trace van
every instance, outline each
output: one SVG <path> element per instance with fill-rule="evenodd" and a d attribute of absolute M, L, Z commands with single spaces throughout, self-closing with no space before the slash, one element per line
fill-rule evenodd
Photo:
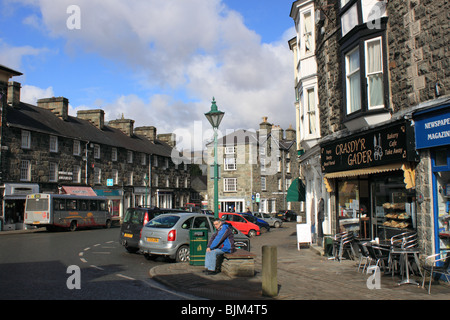
<path fill-rule="evenodd" d="M 124 216 L 123 222 L 121 227 L 120 236 L 120 242 L 125 248 L 128 252 L 132 253 L 136 253 L 139 249 L 138 245 L 140 238 L 142 228 L 152 219 L 157 216 L 161 214 L 173 212 L 181 212 L 180 210 L 172 209 L 163 209 L 152 206 L 147 208 L 141 207 L 128 208 Z"/>

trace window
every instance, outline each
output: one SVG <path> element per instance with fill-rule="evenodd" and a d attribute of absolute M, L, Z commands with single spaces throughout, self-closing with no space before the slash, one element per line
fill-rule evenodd
<path fill-rule="evenodd" d="M 346 55 L 345 62 L 346 72 L 347 100 L 346 98 L 347 106 L 347 114 L 352 113 L 361 109 L 361 94 L 360 71 L 360 66 L 359 47 L 357 47 Z"/>
<path fill-rule="evenodd" d="M 94 158 L 96 159 L 100 159 L 100 146 L 96 144 L 94 146 Z"/>
<path fill-rule="evenodd" d="M 133 163 L 133 152 L 131 151 L 127 151 L 127 162 L 129 163 Z"/>
<path fill-rule="evenodd" d="M 97 184 L 101 184 L 101 169 L 98 167 L 94 167 L 94 183 Z"/>
<path fill-rule="evenodd" d="M 29 131 L 22 130 L 21 135 L 21 147 L 24 149 L 30 149 L 31 140 L 31 136 Z"/>
<path fill-rule="evenodd" d="M 21 161 L 20 170 L 20 181 L 31 181 L 31 162 L 28 160 L 23 160 Z"/>
<path fill-rule="evenodd" d="M 141 155 L 141 165 L 146 165 L 146 155 L 147 154 L 143 153 Z"/>
<path fill-rule="evenodd" d="M 384 100 L 383 95 L 384 91 L 383 84 L 383 73 L 382 52 L 381 37 L 371 40 L 365 42 L 366 68 L 366 72 L 368 92 L 368 108 L 375 108 L 384 106 Z"/>
<path fill-rule="evenodd" d="M 225 154 L 235 154 L 235 148 L 234 146 L 232 147 L 225 147 Z"/>
<path fill-rule="evenodd" d="M 78 140 L 74 140 L 73 143 L 73 155 L 75 155 L 79 156 L 81 153 L 80 141 Z"/>
<path fill-rule="evenodd" d="M 58 167 L 57 163 L 51 162 L 49 164 L 49 182 L 57 182 L 58 180 Z"/>
<path fill-rule="evenodd" d="M 73 182 L 76 183 L 80 183 L 81 181 L 81 167 L 77 165 L 75 165 L 73 169 Z"/>
<path fill-rule="evenodd" d="M 112 176 L 114 185 L 118 185 L 118 181 L 119 179 L 118 174 L 118 170 L 116 169 L 112 169 Z"/>
<path fill-rule="evenodd" d="M 118 157 L 117 148 L 112 148 L 112 161 L 117 161 Z"/>
<path fill-rule="evenodd" d="M 58 152 L 58 137 L 54 136 L 50 136 L 50 152 Z"/>
<path fill-rule="evenodd" d="M 309 134 L 315 134 L 316 132 L 316 105 L 315 100 L 316 102 L 315 96 L 315 92 L 314 88 L 310 88 L 312 89 L 307 89 L 306 100 L 307 98 L 306 104 L 307 108 L 308 122 L 309 130 Z"/>
<path fill-rule="evenodd" d="M 307 54 L 313 52 L 313 47 L 314 43 L 313 36 L 313 25 L 311 11 L 309 11 L 303 14 L 303 33 L 304 49 L 304 53 Z"/>
<path fill-rule="evenodd" d="M 228 158 L 224 158 L 224 170 L 228 171 L 231 170 L 236 170 L 236 158 L 232 157 Z"/>
<path fill-rule="evenodd" d="M 158 167 L 158 158 L 155 154 L 153 164 L 154 167 Z"/>
<path fill-rule="evenodd" d="M 224 191 L 227 192 L 232 192 L 237 191 L 237 178 L 224 178 Z"/>
<path fill-rule="evenodd" d="M 265 171 L 266 169 L 266 165 L 265 167 L 266 160 L 265 158 L 261 158 L 260 161 L 261 171 Z"/>
<path fill-rule="evenodd" d="M 266 189 L 266 177 L 261 177 L 261 190 L 265 191 Z"/>

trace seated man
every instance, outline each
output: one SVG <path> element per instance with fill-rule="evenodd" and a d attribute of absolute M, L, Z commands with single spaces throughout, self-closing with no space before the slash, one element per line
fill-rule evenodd
<path fill-rule="evenodd" d="M 219 219 L 214 219 L 214 225 L 217 230 L 211 237 L 208 243 L 206 251 L 205 260 L 205 272 L 209 274 L 217 274 L 216 267 L 217 256 L 226 253 L 231 253 L 235 251 L 234 242 L 234 235 L 230 224 L 226 223 Z"/>

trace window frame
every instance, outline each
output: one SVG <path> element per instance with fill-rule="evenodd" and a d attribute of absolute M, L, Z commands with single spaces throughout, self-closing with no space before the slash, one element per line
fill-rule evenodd
<path fill-rule="evenodd" d="M 237 178 L 224 178 L 223 183 L 224 181 L 223 189 L 224 187 L 224 192 L 236 192 L 237 190 Z"/>
<path fill-rule="evenodd" d="M 27 130 L 22 130 L 21 133 L 21 148 L 24 149 L 30 149 L 31 147 L 31 132 Z M 25 140 L 25 144 L 24 142 Z"/>

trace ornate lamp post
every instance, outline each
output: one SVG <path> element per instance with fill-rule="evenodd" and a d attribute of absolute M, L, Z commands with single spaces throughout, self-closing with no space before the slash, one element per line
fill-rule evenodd
<path fill-rule="evenodd" d="M 214 214 L 215 218 L 219 218 L 218 194 L 218 182 L 219 176 L 218 172 L 217 153 L 217 131 L 220 124 L 225 113 L 219 110 L 216 104 L 215 98 L 213 97 L 211 108 L 211 110 L 204 114 L 212 126 L 214 131 Z"/>

